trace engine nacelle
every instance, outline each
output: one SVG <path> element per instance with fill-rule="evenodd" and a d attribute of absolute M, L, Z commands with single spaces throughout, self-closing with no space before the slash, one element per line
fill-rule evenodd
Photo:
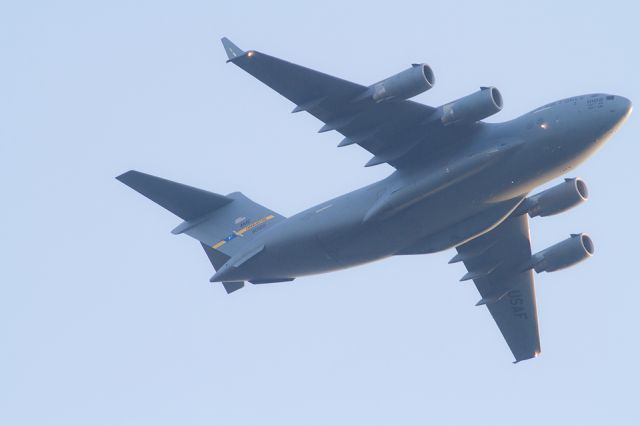
<path fill-rule="evenodd" d="M 413 64 L 412 67 L 370 86 L 363 97 L 370 97 L 377 103 L 391 99 L 400 100 L 404 100 L 412 97 L 431 89 L 435 83 L 435 78 L 432 69 L 426 64 Z"/>
<path fill-rule="evenodd" d="M 594 254 L 594 244 L 590 237 L 583 233 L 581 234 L 572 234 L 571 237 L 544 250 L 532 256 L 529 267 L 533 268 L 538 273 L 545 271 L 552 272 L 569 267 L 590 257 Z"/>
<path fill-rule="evenodd" d="M 530 217 L 542 216 L 541 217 L 554 215 L 565 211 L 572 208 L 588 199 L 588 191 L 586 183 L 577 177 L 572 179 L 565 179 L 564 182 L 537 194 L 527 198 L 518 209 L 518 214 L 528 213 Z"/>
<path fill-rule="evenodd" d="M 503 102 L 502 97 L 498 89 L 494 87 L 484 87 L 479 91 L 439 107 L 440 119 L 445 126 L 458 123 L 471 124 L 490 116 L 500 111 L 503 106 Z"/>

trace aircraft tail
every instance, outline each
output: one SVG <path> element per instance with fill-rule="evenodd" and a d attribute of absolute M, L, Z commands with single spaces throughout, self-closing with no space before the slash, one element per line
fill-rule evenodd
<path fill-rule="evenodd" d="M 230 258 L 230 257 L 219 251 L 214 249 L 203 243 L 201 243 L 206 255 L 214 268 L 217 272 Z M 229 294 L 240 289 L 244 287 L 244 281 L 233 281 L 229 282 L 223 281 L 222 283 L 228 295 Z"/>
<path fill-rule="evenodd" d="M 246 248 L 257 234 L 285 219 L 283 216 L 251 200 L 238 191 L 225 196 L 132 170 L 117 177 L 118 180 L 185 220 L 171 232 L 178 235 L 184 233 L 200 241 L 216 271 L 233 256 Z M 225 289 L 230 292 L 241 288 L 240 283 L 225 283 Z"/>
<path fill-rule="evenodd" d="M 115 178 L 186 221 L 193 220 L 222 207 L 234 200 L 222 195 L 217 194 L 136 171 L 131 170 Z"/>

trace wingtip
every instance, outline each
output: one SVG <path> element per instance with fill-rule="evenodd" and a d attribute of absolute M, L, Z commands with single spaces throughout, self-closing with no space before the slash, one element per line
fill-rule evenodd
<path fill-rule="evenodd" d="M 513 364 L 517 364 L 523 361 L 534 359 L 540 356 L 541 352 L 539 348 L 533 352 L 529 354 L 525 354 L 519 357 L 518 356 L 514 362 L 513 360 Z"/>
<path fill-rule="evenodd" d="M 132 175 L 133 174 L 137 173 L 137 171 L 135 170 L 129 170 L 115 177 L 115 179 L 123 183 L 126 183 L 127 177 Z"/>
<path fill-rule="evenodd" d="M 221 40 L 223 46 L 228 57 L 228 60 L 232 60 L 239 56 L 240 56 L 245 53 L 245 52 L 232 42 L 226 37 L 222 37 Z"/>

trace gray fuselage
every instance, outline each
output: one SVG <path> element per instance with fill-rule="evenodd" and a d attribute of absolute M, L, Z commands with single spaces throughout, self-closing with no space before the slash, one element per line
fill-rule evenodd
<path fill-rule="evenodd" d="M 222 268 L 214 277 L 214 281 L 272 280 L 292 278 L 349 267 L 398 254 L 414 254 L 435 252 L 457 246 L 491 230 L 509 216 L 531 190 L 569 171 L 584 161 L 604 144 L 630 113 L 632 103 L 624 97 L 601 94 L 592 94 L 569 98 L 546 105 L 508 122 L 493 124 L 478 122 L 451 141 L 451 147 L 435 161 L 396 171 L 383 180 L 320 204 L 295 215 L 255 235 L 255 240 L 237 258 L 261 245 L 265 247 L 260 253 L 238 267 Z"/>

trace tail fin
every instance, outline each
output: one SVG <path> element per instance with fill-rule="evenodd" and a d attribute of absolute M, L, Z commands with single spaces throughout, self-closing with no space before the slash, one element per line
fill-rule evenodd
<path fill-rule="evenodd" d="M 213 211 L 233 201 L 233 200 L 227 197 L 150 175 L 133 170 L 131 170 L 115 178 L 186 221 L 193 220 Z"/>
<path fill-rule="evenodd" d="M 173 230 L 174 235 L 184 233 L 198 240 L 205 246 L 227 257 L 221 265 L 230 257 L 238 253 L 252 241 L 254 236 L 284 219 L 281 215 L 251 200 L 238 191 L 225 196 L 135 171 L 129 171 L 115 178 L 185 220 Z M 206 252 L 216 268 L 213 258 Z M 216 259 L 223 259 L 220 255 Z"/>

